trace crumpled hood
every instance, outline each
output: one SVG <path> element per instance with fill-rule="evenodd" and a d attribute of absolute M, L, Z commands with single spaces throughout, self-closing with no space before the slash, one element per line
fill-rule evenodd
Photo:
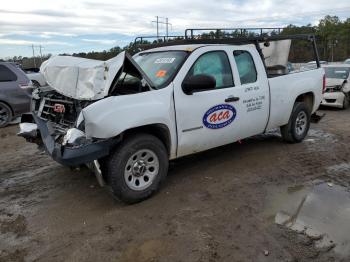
<path fill-rule="evenodd" d="M 70 98 L 81 100 L 96 100 L 101 99 L 107 95 L 113 81 L 116 76 L 122 68 L 126 58 L 126 53 L 122 52 L 117 56 L 107 61 L 103 61 L 67 56 L 55 56 L 44 62 L 41 66 L 40 71 L 44 76 L 48 84 L 59 93 Z"/>
<path fill-rule="evenodd" d="M 344 83 L 345 80 L 344 79 L 332 78 L 327 78 L 326 81 L 326 85 L 327 87 L 340 86 Z"/>

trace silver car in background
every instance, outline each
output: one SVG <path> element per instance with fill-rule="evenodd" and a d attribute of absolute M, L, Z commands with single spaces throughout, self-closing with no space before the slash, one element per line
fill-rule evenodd
<path fill-rule="evenodd" d="M 341 108 L 345 109 L 349 107 L 350 101 L 350 64 L 336 64 L 332 65 L 324 65 L 323 67 L 325 71 L 326 79 L 326 88 L 321 105 L 329 106 L 334 107 Z"/>
<path fill-rule="evenodd" d="M 4 127 L 8 125 L 11 121 L 22 114 L 30 111 L 30 107 L 31 95 L 33 88 L 31 82 L 24 72 L 14 63 L 6 62 L 0 62 L 0 127 Z"/>

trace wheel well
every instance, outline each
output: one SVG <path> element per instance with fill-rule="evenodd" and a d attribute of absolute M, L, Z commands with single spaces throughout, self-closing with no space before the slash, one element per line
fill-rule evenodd
<path fill-rule="evenodd" d="M 310 113 L 312 112 L 314 105 L 314 94 L 311 92 L 306 93 L 302 94 L 297 97 L 296 102 L 304 102 L 306 104 L 310 111 Z"/>
<path fill-rule="evenodd" d="M 0 103 L 6 104 L 10 109 L 12 114 L 12 117 L 14 117 L 14 111 L 10 104 L 2 100 L 0 100 Z"/>
<path fill-rule="evenodd" d="M 169 155 L 170 155 L 171 149 L 171 141 L 170 132 L 167 126 L 163 124 L 152 124 L 150 125 L 142 126 L 134 128 L 124 131 L 122 135 L 123 139 L 127 137 L 136 133 L 145 133 L 153 135 L 162 141 L 162 142 L 166 147 L 168 154 Z"/>

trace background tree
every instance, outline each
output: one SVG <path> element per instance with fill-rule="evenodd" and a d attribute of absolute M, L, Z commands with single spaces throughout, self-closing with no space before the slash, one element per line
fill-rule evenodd
<path fill-rule="evenodd" d="M 293 35 L 294 34 L 315 34 L 317 38 L 319 52 L 321 60 L 332 61 L 342 61 L 350 57 L 350 17 L 343 21 L 342 21 L 336 16 L 327 15 L 314 26 L 310 24 L 303 26 L 289 25 L 282 30 L 281 34 Z M 140 50 L 137 46 L 141 44 L 146 45 L 153 43 L 160 43 L 164 41 L 163 38 L 152 42 L 144 40 L 142 42 L 138 41 L 137 43 L 131 42 L 127 45 L 123 47 L 116 46 L 110 49 L 99 52 L 93 51 L 85 53 L 86 52 L 73 53 L 72 56 L 101 60 L 107 60 L 117 55 L 123 51 L 127 51 L 132 54 L 136 53 Z M 296 63 L 306 62 L 314 59 L 313 51 L 309 43 L 306 41 L 292 41 L 290 56 L 290 61 Z M 196 38 L 206 39 L 215 38 L 225 38 L 255 36 L 258 32 L 243 30 L 224 31 L 220 30 L 209 32 L 196 35 Z M 41 59 L 41 57 L 26 57 L 16 56 L 7 60 L 15 62 L 21 65 L 25 68 L 34 67 L 34 59 L 38 68 L 42 62 L 47 59 L 52 55 L 48 54 Z M 275 35 L 279 33 L 276 29 L 264 34 Z M 183 39 L 183 37 L 173 38 L 171 39 L 174 40 Z M 68 54 L 60 54 L 63 55 L 70 55 Z"/>

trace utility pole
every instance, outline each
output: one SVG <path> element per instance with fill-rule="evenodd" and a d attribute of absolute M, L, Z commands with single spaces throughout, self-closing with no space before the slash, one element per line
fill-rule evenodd
<path fill-rule="evenodd" d="M 156 21 L 152 21 L 152 23 L 156 23 L 157 33 L 157 39 L 159 39 L 159 22 L 160 24 L 159 20 L 159 16 L 156 16 Z"/>
<path fill-rule="evenodd" d="M 43 60 L 42 53 L 42 47 L 43 46 L 39 45 L 40 54 L 41 62 L 42 64 L 42 58 Z"/>
<path fill-rule="evenodd" d="M 157 27 L 157 40 L 159 37 L 159 18 L 157 15 L 156 17 L 157 21 L 156 19 Z"/>
<path fill-rule="evenodd" d="M 34 63 L 34 67 L 36 68 L 36 64 L 35 55 L 34 46 L 32 43 L 32 49 L 33 57 L 34 61 L 33 59 Z"/>
<path fill-rule="evenodd" d="M 156 23 L 157 31 L 157 39 L 159 39 L 159 24 L 163 24 L 166 25 L 166 37 L 168 40 L 169 34 L 169 25 L 172 26 L 172 25 L 173 24 L 169 23 L 169 19 L 166 17 L 167 18 L 156 16 L 156 21 L 152 21 L 152 23 Z M 165 19 L 165 22 L 161 21 L 159 21 L 159 18 Z"/>
<path fill-rule="evenodd" d="M 165 22 L 166 26 L 166 36 L 168 40 L 168 34 L 169 36 L 168 32 L 169 30 L 168 29 L 169 21 L 168 23 L 168 19 L 166 16 L 165 20 L 166 18 L 166 24 Z"/>

